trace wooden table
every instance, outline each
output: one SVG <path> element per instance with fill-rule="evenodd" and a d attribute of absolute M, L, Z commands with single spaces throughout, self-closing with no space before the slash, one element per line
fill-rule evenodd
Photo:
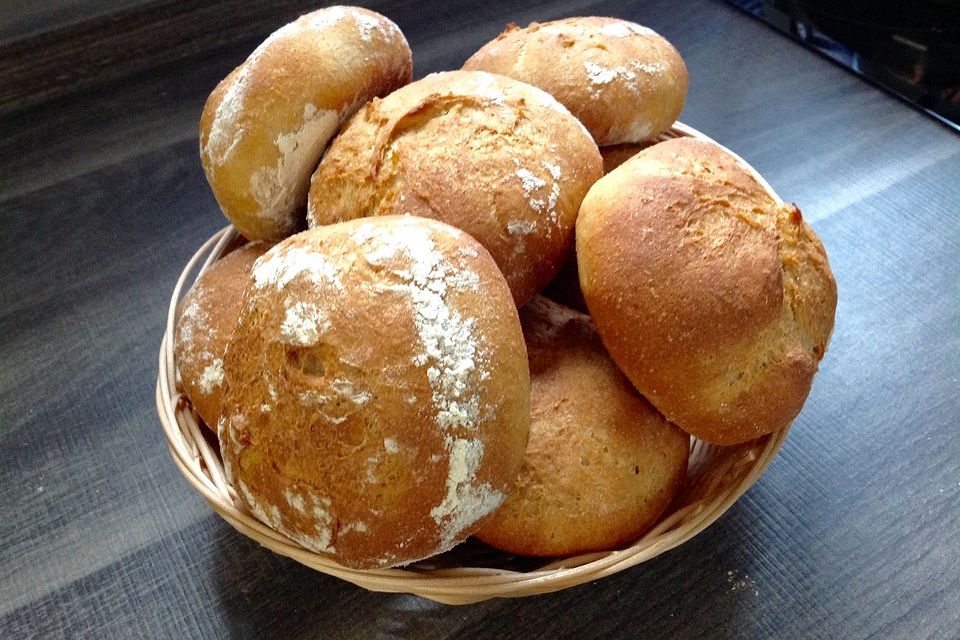
<path fill-rule="evenodd" d="M 89 638 L 344 637 L 958 638 L 960 631 L 960 136 L 716 0 L 530 2 L 514 12 L 493 3 L 393 1 L 369 5 L 398 21 L 414 49 L 416 75 L 454 67 L 508 23 L 581 14 L 615 14 L 651 26 L 675 43 L 689 66 L 691 87 L 682 119 L 738 152 L 763 173 L 783 197 L 800 205 L 828 248 L 840 289 L 836 331 L 811 395 L 779 456 L 758 483 L 718 523 L 684 546 L 611 578 L 550 595 L 451 608 L 412 596 L 370 593 L 272 554 L 230 529 L 182 479 L 170 459 L 154 407 L 156 359 L 169 293 L 184 262 L 223 221 L 199 167 L 197 120 L 207 94 L 267 33 L 309 6 L 302 2 L 230 4 L 216 12 L 198 2 L 156 3 L 30 44 L 0 47 L 7 96 L 29 90 L 3 107 L 0 126 L 0 638 Z M 71 49 L 86 32 L 96 39 Z"/>

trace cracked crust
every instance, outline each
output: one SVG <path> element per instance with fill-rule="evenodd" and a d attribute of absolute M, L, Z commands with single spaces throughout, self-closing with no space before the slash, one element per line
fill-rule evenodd
<path fill-rule="evenodd" d="M 308 205 L 308 222 L 311 227 L 371 215 L 409 214 L 437 219 L 465 230 L 487 248 L 506 277 L 517 304 L 522 305 L 551 279 L 572 249 L 574 221 L 583 196 L 603 170 L 598 149 L 580 123 L 550 96 L 527 84 L 485 73 L 459 71 L 433 74 L 361 109 L 333 142 L 312 179 Z"/>
<path fill-rule="evenodd" d="M 255 264 L 235 336 L 225 359 L 225 398 L 218 433 L 227 477 L 255 516 L 311 549 L 328 554 L 347 567 L 376 568 L 405 564 L 446 550 L 470 534 L 510 488 L 521 463 L 529 422 L 529 376 L 519 321 L 507 285 L 487 252 L 474 239 L 450 226 L 422 218 L 380 217 L 326 226 L 297 234 L 278 244 Z"/>
<path fill-rule="evenodd" d="M 673 422 L 701 439 L 720 444 L 735 444 L 787 427 L 803 406 L 832 330 L 837 297 L 836 286 L 822 245 L 795 206 L 779 205 L 736 160 L 714 144 L 690 139 L 666 141 L 645 150 L 599 181 L 583 201 L 577 225 L 577 248 L 582 292 L 608 350 L 639 391 Z"/>
<path fill-rule="evenodd" d="M 356 7 L 333 6 L 311 12 L 277 30 L 217 86 L 206 101 L 200 122 L 200 154 L 206 177 L 224 214 L 245 237 L 254 240 L 279 240 L 304 227 L 304 214 L 309 178 L 320 160 L 321 154 L 338 127 L 370 98 L 385 95 L 412 80 L 412 56 L 404 36 L 392 21 L 374 12 Z"/>

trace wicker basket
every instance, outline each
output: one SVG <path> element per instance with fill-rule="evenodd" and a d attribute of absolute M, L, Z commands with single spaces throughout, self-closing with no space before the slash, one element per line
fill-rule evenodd
<path fill-rule="evenodd" d="M 778 451 L 787 434 L 787 429 L 742 445 L 723 448 L 693 439 L 686 485 L 656 526 L 635 542 L 623 548 L 547 561 L 507 556 L 471 540 L 442 555 L 401 569 L 361 570 L 344 567 L 328 557 L 309 550 L 253 518 L 226 480 L 215 439 L 201 426 L 179 384 L 173 350 L 173 337 L 178 305 L 191 273 L 198 275 L 238 240 L 238 234 L 229 226 L 211 237 L 188 262 L 174 289 L 160 351 L 156 394 L 158 410 L 173 458 L 183 475 L 223 518 L 237 530 L 266 547 L 310 567 L 374 591 L 413 593 L 442 603 L 467 604 L 495 597 L 516 597 L 550 592 L 602 578 L 650 559 L 685 542 L 714 522 L 754 483 Z M 710 139 L 693 129 L 678 123 L 660 138 L 687 136 Z M 744 162 L 775 199 L 780 200 L 770 186 Z"/>

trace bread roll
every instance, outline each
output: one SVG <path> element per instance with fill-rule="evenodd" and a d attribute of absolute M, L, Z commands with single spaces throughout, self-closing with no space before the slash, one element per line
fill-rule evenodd
<path fill-rule="evenodd" d="M 226 394 L 219 434 L 226 475 L 254 516 L 310 549 L 328 554 L 347 567 L 374 568 L 404 564 L 447 550 L 472 533 L 509 493 L 521 463 L 529 426 L 529 375 L 521 329 L 508 286 L 487 251 L 467 234 L 440 222 L 414 217 L 382 217 L 321 227 L 292 236 L 264 255 L 253 268 L 253 282 L 225 361 Z"/>
<path fill-rule="evenodd" d="M 609 352 L 639 391 L 671 421 L 705 441 L 733 445 L 788 426 L 802 408 L 833 327 L 837 290 L 823 247 L 796 207 L 779 205 L 735 159 L 713 143 L 684 138 L 663 142 L 643 151 L 599 181 L 584 200 L 577 225 L 577 250 L 583 295 Z"/>
<path fill-rule="evenodd" d="M 174 335 L 174 354 L 183 389 L 197 414 L 209 428 L 215 429 L 220 416 L 223 375 L 223 358 L 240 314 L 243 293 L 250 279 L 250 272 L 254 261 L 271 246 L 262 242 L 255 242 L 240 247 L 215 262 L 199 277 L 183 300 Z"/>
<path fill-rule="evenodd" d="M 498 73 L 533 84 L 552 94 L 582 121 L 600 146 L 643 141 L 654 137 L 671 126 L 682 110 L 687 88 L 687 70 L 678 52 L 667 40 L 650 29 L 625 20 L 602 17 L 575 17 L 544 23 L 533 23 L 522 29 L 512 25 L 468 59 L 462 68 Z"/>
<path fill-rule="evenodd" d="M 409 214 L 437 219 L 467 231 L 488 249 L 506 277 L 518 306 L 550 281 L 572 249 L 575 217 L 582 197 L 603 171 L 598 149 L 580 123 L 550 95 L 525 83 L 485 73 L 460 71 L 432 74 L 364 107 L 334 141 L 314 175 L 309 196 L 308 222 L 314 226 L 370 215 Z"/>
<path fill-rule="evenodd" d="M 670 423 L 636 392 L 607 354 L 589 317 L 538 296 L 519 312 L 529 355 L 531 380 L 531 416 L 530 439 L 516 489 L 477 533 L 478 538 L 502 550 L 523 555 L 562 556 L 616 548 L 639 537 L 657 521 L 681 486 L 686 473 L 689 450 L 689 435 Z"/>
<path fill-rule="evenodd" d="M 327 144 L 342 122 L 371 97 L 384 95 L 410 81 L 412 73 L 411 54 L 405 38 L 393 22 L 376 13 L 362 8 L 335 6 L 308 13 L 275 32 L 254 51 L 250 57 L 217 86 L 206 102 L 200 121 L 200 154 L 206 176 L 225 215 L 243 235 L 251 239 L 279 240 L 305 225 L 303 217 L 310 177 Z"/>

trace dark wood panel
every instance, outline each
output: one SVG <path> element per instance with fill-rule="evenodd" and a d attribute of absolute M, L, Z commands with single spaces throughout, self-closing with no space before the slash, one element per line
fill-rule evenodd
<path fill-rule="evenodd" d="M 7 44 L 14 41 L 21 40 L 111 14 L 139 5 L 147 3 L 151 0 L 46 0 L 42 2 L 14 2 L 9 0 L 0 4 L 0 44 Z"/>
<path fill-rule="evenodd" d="M 274 29 L 304 12 L 321 4 L 302 0 L 205 2 L 201 0 L 170 1 L 164 0 L 140 4 L 3 44 L 0 48 L 0 84 L 6 88 L 0 96 L 0 114 L 81 89 L 104 86 L 114 81 L 151 70 L 162 65 L 217 51 L 253 39 L 261 39 Z"/>

